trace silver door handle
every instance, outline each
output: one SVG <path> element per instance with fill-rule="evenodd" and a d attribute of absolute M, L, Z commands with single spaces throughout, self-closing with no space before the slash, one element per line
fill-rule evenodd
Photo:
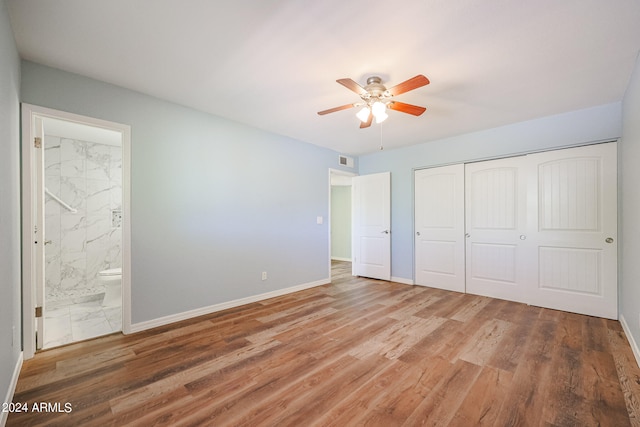
<path fill-rule="evenodd" d="M 605 239 L 606 243 L 610 243 L 609 244 L 614 242 L 614 239 L 610 237 L 609 237 Z"/>
<path fill-rule="evenodd" d="M 388 230 L 384 230 L 380 233 L 389 234 L 389 230 L 387 229 Z"/>
<path fill-rule="evenodd" d="M 520 235 L 520 240 L 526 240 L 526 235 Z"/>
<path fill-rule="evenodd" d="M 465 235 L 466 238 L 469 238 L 470 236 L 469 232 L 468 234 L 467 232 Z"/>
<path fill-rule="evenodd" d="M 415 233 L 417 234 L 415 235 L 420 236 L 421 235 L 419 231 Z"/>
<path fill-rule="evenodd" d="M 51 244 L 52 244 L 52 240 L 45 240 L 44 243 L 44 245 Z"/>

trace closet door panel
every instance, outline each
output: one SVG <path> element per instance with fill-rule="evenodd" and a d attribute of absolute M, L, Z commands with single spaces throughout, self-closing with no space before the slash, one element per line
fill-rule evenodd
<path fill-rule="evenodd" d="M 527 174 L 526 159 L 522 157 L 511 158 L 467 164 L 465 169 L 466 225 L 466 257 L 467 261 L 466 278 L 466 290 L 470 293 L 517 301 L 526 301 L 527 273 L 531 266 L 527 264 L 526 226 L 527 208 Z"/>
<path fill-rule="evenodd" d="M 536 154 L 527 156 L 535 171 L 538 185 L 536 197 L 532 198 L 537 207 L 535 243 L 539 267 L 530 302 L 535 305 L 608 318 L 617 319 L 617 220 L 616 143 L 609 143 Z"/>
<path fill-rule="evenodd" d="M 553 246 L 539 246 L 539 289 L 553 290 L 598 296 L 602 296 L 602 269 L 603 255 L 602 250 Z"/>
<path fill-rule="evenodd" d="M 415 172 L 415 273 L 415 284 L 460 292 L 465 292 L 464 215 L 464 164 L 419 170 Z"/>
<path fill-rule="evenodd" d="M 471 264 L 470 269 L 474 279 L 482 279 L 500 282 L 506 284 L 516 285 L 517 276 L 517 259 L 518 245 L 487 243 L 480 243 L 476 242 L 471 245 Z"/>

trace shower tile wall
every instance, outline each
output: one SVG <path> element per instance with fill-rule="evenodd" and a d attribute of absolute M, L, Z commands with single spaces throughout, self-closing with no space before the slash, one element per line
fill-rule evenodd
<path fill-rule="evenodd" d="M 121 267 L 121 225 L 113 220 L 121 210 L 122 192 L 121 188 L 122 168 L 121 148 L 113 146 L 46 135 L 45 140 L 45 187 L 79 212 L 73 214 L 48 196 L 45 196 L 45 239 L 50 242 L 45 247 L 46 273 L 46 300 L 48 304 L 86 301 L 89 296 L 97 296 L 105 291 L 97 278 L 98 271 L 109 268 Z"/>

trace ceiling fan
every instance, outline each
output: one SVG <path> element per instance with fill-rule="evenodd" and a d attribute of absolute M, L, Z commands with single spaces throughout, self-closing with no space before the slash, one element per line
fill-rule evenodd
<path fill-rule="evenodd" d="M 362 102 L 348 104 L 321 111 L 316 114 L 323 115 L 355 107 L 365 107 L 357 113 L 357 117 L 361 120 L 360 128 L 366 128 L 371 126 L 373 119 L 376 118 L 376 124 L 384 121 L 388 116 L 385 110 L 390 109 L 417 116 L 421 115 L 427 108 L 395 101 L 393 97 L 429 84 L 428 78 L 423 75 L 418 75 L 389 89 L 384 86 L 380 77 L 376 76 L 372 76 L 367 79 L 367 83 L 365 87 L 360 86 L 357 82 L 349 78 L 338 79 L 337 82 L 359 95 L 362 100 Z"/>

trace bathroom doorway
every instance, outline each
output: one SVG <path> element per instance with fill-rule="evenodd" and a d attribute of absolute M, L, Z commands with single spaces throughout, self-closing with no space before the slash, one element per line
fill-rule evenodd
<path fill-rule="evenodd" d="M 30 157 L 29 171 L 23 171 L 24 193 L 31 189 L 31 196 L 23 195 L 23 202 L 30 201 L 28 218 L 33 221 L 35 238 L 28 258 L 34 261 L 28 276 L 32 284 L 25 292 L 25 331 L 31 311 L 26 304 L 34 304 L 35 349 L 47 349 L 120 331 L 130 318 L 128 300 L 128 279 L 129 251 L 128 213 L 129 163 L 129 127 L 125 126 L 28 105 L 23 106 L 23 130 L 36 136 L 23 142 L 23 158 Z M 27 342 L 33 340 L 25 339 L 25 357 L 27 353 Z M 25 223 L 25 234 L 32 229 Z"/>

